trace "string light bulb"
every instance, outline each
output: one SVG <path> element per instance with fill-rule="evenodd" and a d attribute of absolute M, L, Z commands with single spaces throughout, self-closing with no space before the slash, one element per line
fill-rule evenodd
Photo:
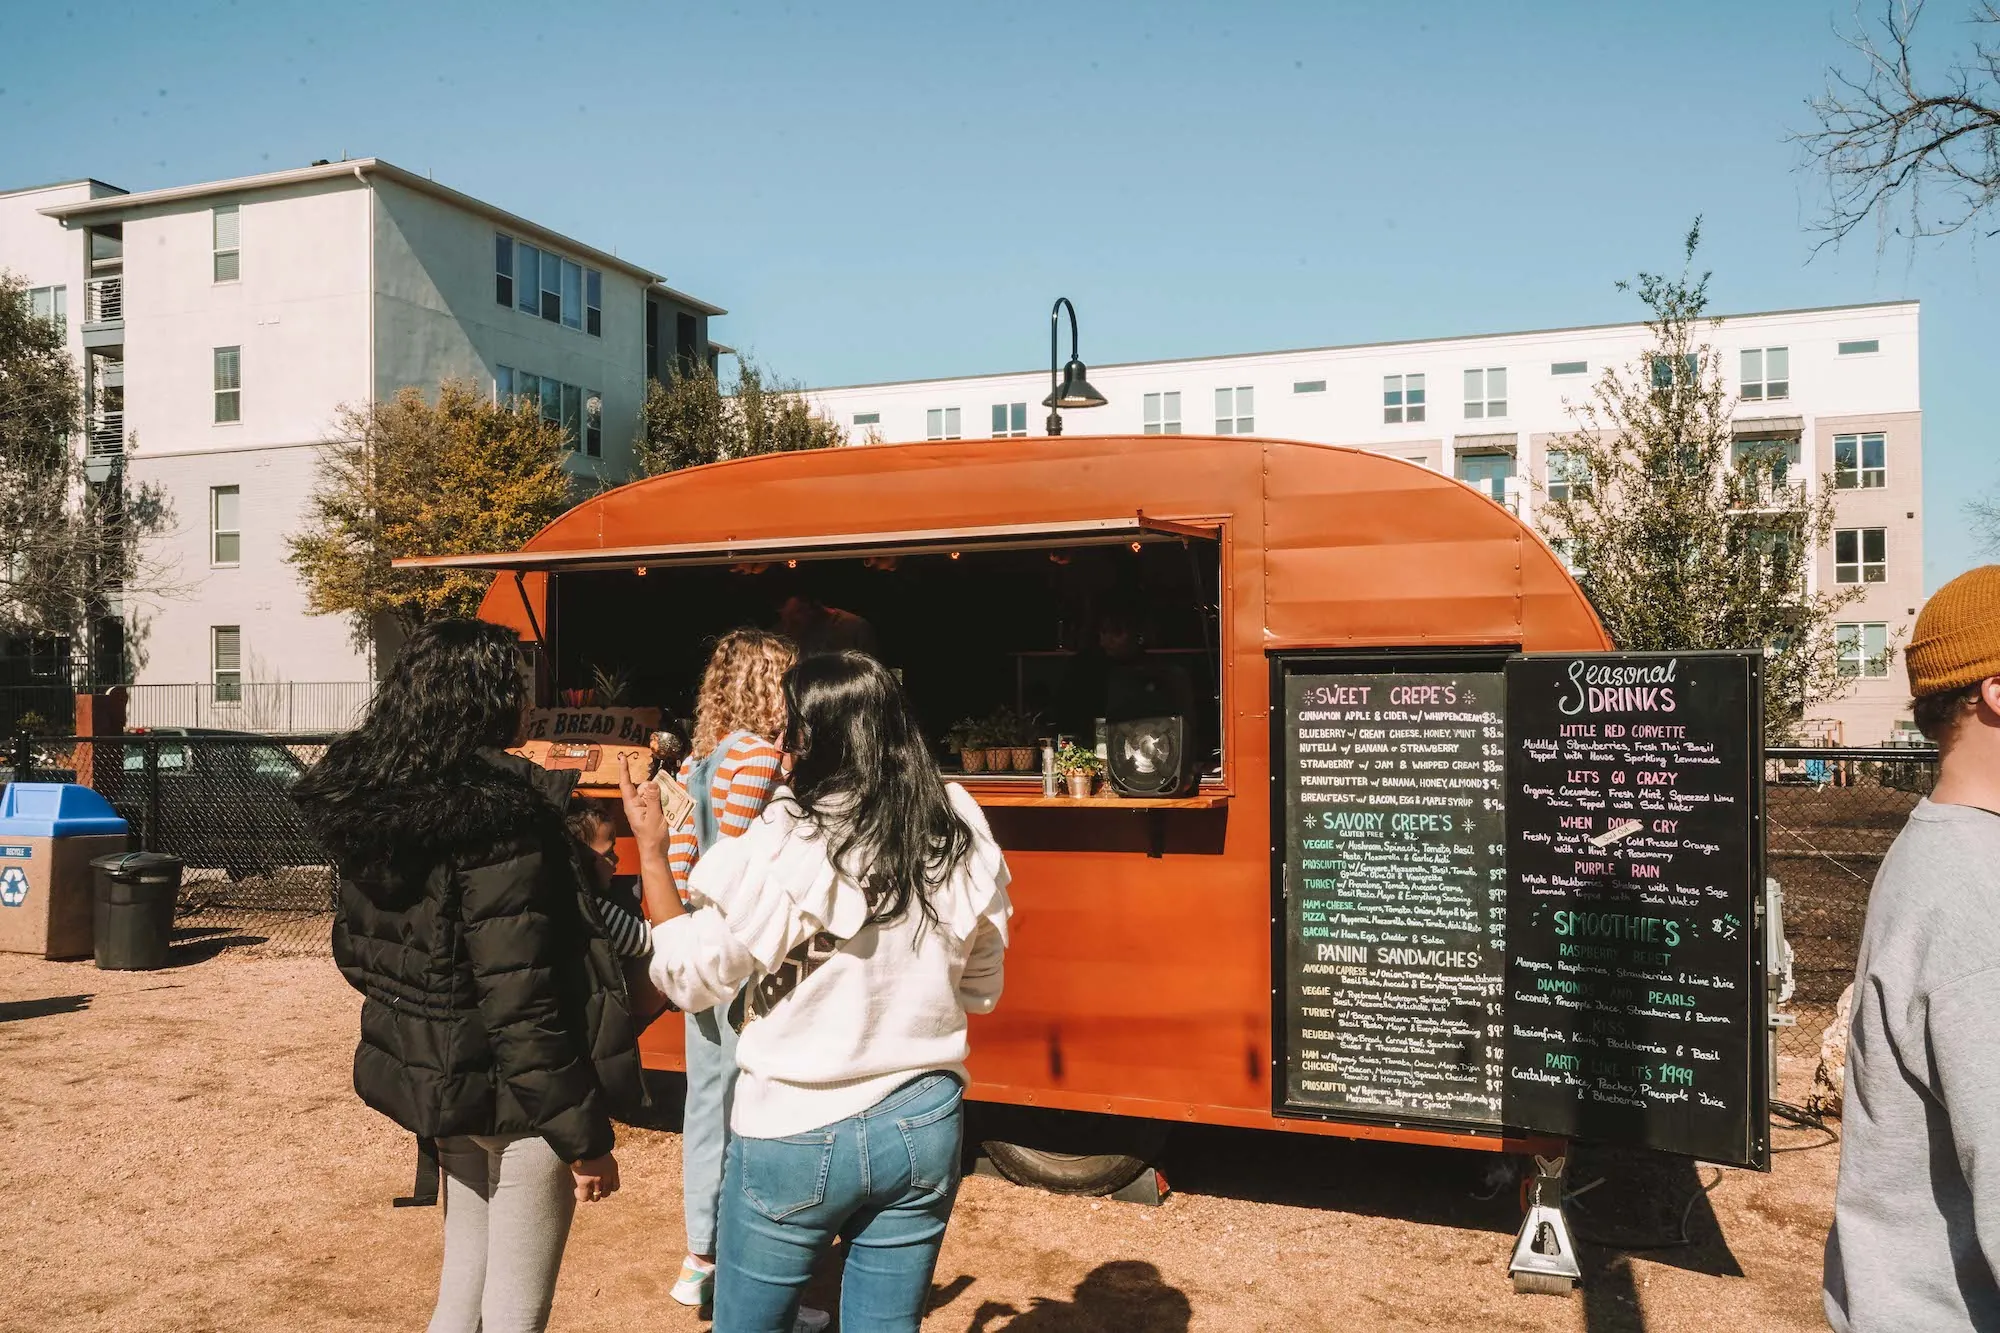
<path fill-rule="evenodd" d="M 635 574 L 639 577 L 645 577 L 648 573 L 648 566 L 640 565 L 635 568 Z"/>

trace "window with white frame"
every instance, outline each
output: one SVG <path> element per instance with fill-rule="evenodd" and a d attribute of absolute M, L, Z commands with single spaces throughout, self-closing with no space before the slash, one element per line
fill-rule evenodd
<path fill-rule="evenodd" d="M 601 457 L 601 392 L 500 364 L 495 373 L 495 401 L 501 404 L 538 414 L 543 421 L 562 430 L 567 447 L 581 450 L 588 456 Z"/>
<path fill-rule="evenodd" d="M 1177 390 L 1144 394 L 1142 400 L 1143 434 L 1182 434 L 1181 407 L 1181 395 Z"/>
<path fill-rule="evenodd" d="M 1294 383 L 1293 390 L 1295 394 L 1311 394 L 1324 393 L 1326 389 L 1326 381 L 1322 380 L 1298 381 Z"/>
<path fill-rule="evenodd" d="M 1559 377 L 1584 375 L 1588 373 L 1588 361 L 1569 361 L 1551 363 L 1551 375 Z"/>
<path fill-rule="evenodd" d="M 1886 481 L 1885 436 L 1882 432 L 1836 435 L 1833 441 L 1835 489 L 1871 489 L 1885 487 Z"/>
<path fill-rule="evenodd" d="M 1886 580 L 1886 528 L 1850 528 L 1835 530 L 1835 577 L 1838 584 L 1878 583 Z"/>
<path fill-rule="evenodd" d="M 1770 401 L 1787 399 L 1789 395 L 1789 353 L 1786 347 L 1744 349 L 1740 354 L 1741 368 L 1740 397 L 1746 401 Z"/>
<path fill-rule="evenodd" d="M 585 455 L 592 457 L 602 457 L 602 391 L 590 390 L 585 392 L 583 401 L 584 417 L 584 429 L 583 442 Z"/>
<path fill-rule="evenodd" d="M 237 205 L 216 206 L 212 211 L 213 281 L 217 283 L 237 281 L 240 277 L 240 213 Z"/>
<path fill-rule="evenodd" d="M 1254 394 L 1252 386 L 1239 386 L 1232 388 L 1220 388 L 1215 391 L 1215 433 L 1219 435 L 1254 433 Z"/>
<path fill-rule="evenodd" d="M 1836 623 L 1836 644 L 1839 676 L 1849 678 L 1881 678 L 1889 676 L 1888 627 L 1886 623 Z"/>
<path fill-rule="evenodd" d="M 1842 341 L 1837 344 L 1837 354 L 1841 356 L 1879 354 L 1880 344 L 1878 339 L 1866 339 L 1864 340 Z"/>
<path fill-rule="evenodd" d="M 1512 453 L 1462 453 L 1457 458 L 1457 474 L 1460 480 L 1467 482 L 1496 501 L 1504 503 L 1506 499 L 1506 481 L 1516 475 L 1515 459 Z"/>
<path fill-rule="evenodd" d="M 240 420 L 241 363 L 240 346 L 214 348 L 213 357 L 214 422 L 218 424 L 236 423 Z"/>
<path fill-rule="evenodd" d="M 602 337 L 602 272 L 503 233 L 495 233 L 495 295 L 496 303 L 594 337 Z"/>
<path fill-rule="evenodd" d="M 1468 369 L 1464 373 L 1464 416 L 1468 419 L 1494 419 L 1506 417 L 1508 413 L 1507 394 L 1507 373 L 1505 368 Z"/>
<path fill-rule="evenodd" d="M 1587 472 L 1580 457 L 1573 451 L 1551 449 L 1546 456 L 1546 495 L 1551 500 L 1567 500 L 1583 493 L 1587 485 Z"/>
<path fill-rule="evenodd" d="M 218 566 L 233 566 L 240 563 L 241 547 L 240 510 L 240 488 L 236 485 L 211 487 L 211 564 Z"/>
<path fill-rule="evenodd" d="M 1384 376 L 1384 422 L 1390 424 L 1410 422 L 1423 422 L 1426 418 L 1425 377 L 1422 373 Z"/>
<path fill-rule="evenodd" d="M 867 413 L 857 413 L 852 415 L 852 424 L 856 426 L 872 426 L 879 425 L 880 417 L 879 412 L 869 412 Z"/>
<path fill-rule="evenodd" d="M 927 440 L 954 440 L 962 438 L 961 423 L 961 410 L 957 407 L 927 409 L 926 417 Z"/>
<path fill-rule="evenodd" d="M 214 702 L 219 703 L 237 703 L 241 701 L 242 669 L 242 646 L 240 626 L 212 626 L 212 679 Z"/>
<path fill-rule="evenodd" d="M 993 404 L 991 408 L 991 437 L 996 438 L 1019 438 L 1027 436 L 1027 402 L 1015 402 L 1010 404 Z"/>
<path fill-rule="evenodd" d="M 28 289 L 26 294 L 29 313 L 33 317 L 51 321 L 66 329 L 67 319 L 66 286 L 53 286 Z"/>
<path fill-rule="evenodd" d="M 1652 386 L 1657 390 L 1670 390 L 1675 382 L 1675 372 L 1678 365 L 1681 380 L 1689 386 L 1697 386 L 1699 378 L 1699 353 L 1684 353 L 1676 357 L 1667 355 L 1649 354 L 1647 359 L 1649 364 Z"/>

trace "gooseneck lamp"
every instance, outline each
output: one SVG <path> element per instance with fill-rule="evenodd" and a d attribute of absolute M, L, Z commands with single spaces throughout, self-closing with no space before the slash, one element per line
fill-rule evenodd
<path fill-rule="evenodd" d="M 1061 408 L 1092 408 L 1106 405 L 1107 399 L 1090 385 L 1086 377 L 1086 366 L 1077 356 L 1077 322 L 1073 304 L 1066 298 L 1058 298 L 1051 310 L 1050 354 L 1051 394 L 1042 401 L 1050 410 L 1046 428 L 1049 436 L 1062 435 Z M 1067 310 L 1071 337 L 1071 355 L 1058 376 L 1058 337 L 1060 316 Z"/>

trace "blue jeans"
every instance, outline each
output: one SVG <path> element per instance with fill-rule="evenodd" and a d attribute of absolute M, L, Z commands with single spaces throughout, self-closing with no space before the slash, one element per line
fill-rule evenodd
<path fill-rule="evenodd" d="M 738 1035 L 727 1020 L 727 1006 L 708 1011 L 685 1013 L 686 1097 L 683 1120 L 683 1175 L 684 1217 L 689 1254 L 714 1256 L 727 1131 L 737 1075 L 736 1048 Z"/>
<path fill-rule="evenodd" d="M 876 1333 L 916 1333 L 931 1294 L 934 1271 L 958 1184 L 962 1127 L 960 1082 L 951 1074 L 930 1073 L 911 1080 L 856 1116 L 810 1131 L 774 1139 L 732 1137 L 727 1150 L 712 1333 L 789 1333 L 812 1268 L 838 1235 L 848 1246 L 839 1312 L 841 1328 Z"/>

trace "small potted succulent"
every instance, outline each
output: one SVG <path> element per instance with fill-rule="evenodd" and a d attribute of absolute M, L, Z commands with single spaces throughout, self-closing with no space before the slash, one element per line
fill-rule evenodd
<path fill-rule="evenodd" d="M 1081 748 L 1066 741 L 1056 753 L 1055 764 L 1058 774 L 1062 776 L 1072 797 L 1086 798 L 1092 795 L 1096 783 L 1104 768 L 1103 762 L 1092 749 Z"/>

